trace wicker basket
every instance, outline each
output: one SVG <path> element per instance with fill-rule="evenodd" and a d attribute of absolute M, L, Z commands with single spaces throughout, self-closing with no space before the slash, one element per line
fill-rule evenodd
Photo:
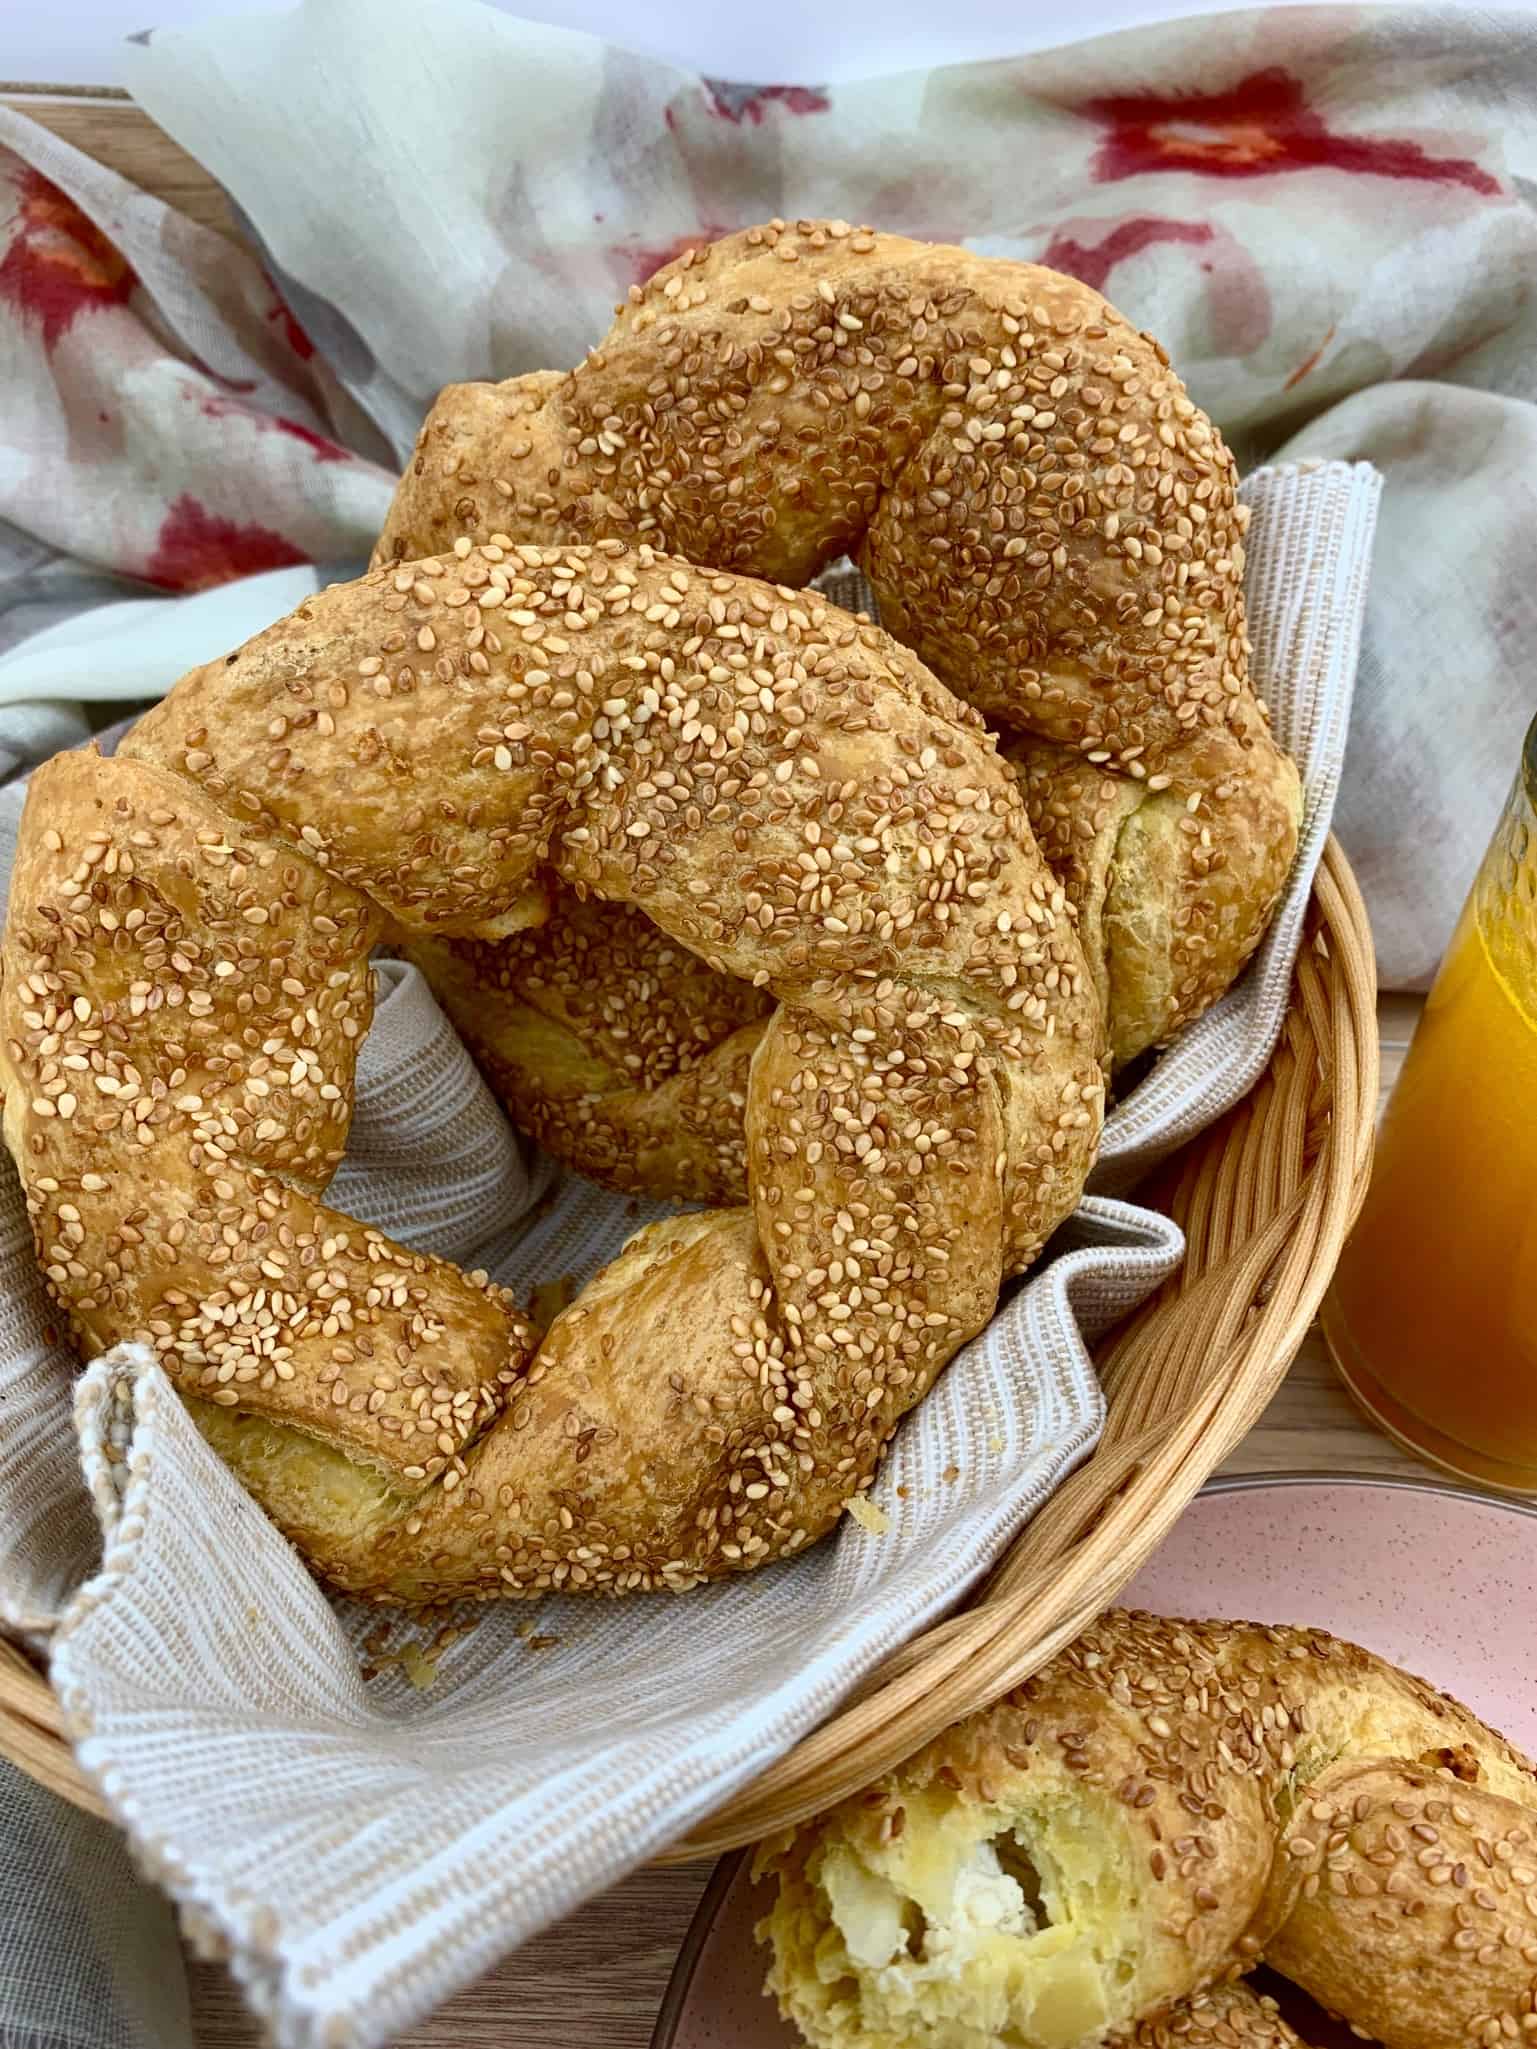
<path fill-rule="evenodd" d="M 1169 1211 L 1185 1230 L 1189 1250 L 1179 1274 L 1103 1343 L 1098 1361 L 1108 1397 L 1107 1425 L 1095 1454 L 1060 1488 L 965 1607 L 888 1658 L 843 1709 L 669 1853 L 669 1861 L 722 1852 L 817 1811 L 896 1763 L 951 1721 L 990 1702 L 1027 1677 L 1114 1599 L 1167 1532 L 1197 1489 L 1255 1423 L 1286 1372 L 1315 1313 L 1369 1175 L 1379 1077 L 1373 949 L 1364 906 L 1344 855 L 1331 839 L 1318 874 L 1284 1030 L 1266 1073 L 1238 1108 L 1183 1150 L 1139 1197 Z M 69 1751 L 46 1679 L 17 1649 L 0 1639 L 0 1753 L 83 1809 L 106 1812 Z"/>

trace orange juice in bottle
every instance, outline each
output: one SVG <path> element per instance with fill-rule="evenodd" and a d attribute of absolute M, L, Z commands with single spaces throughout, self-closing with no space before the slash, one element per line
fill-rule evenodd
<path fill-rule="evenodd" d="M 1344 1378 L 1361 1405 L 1411 1448 L 1469 1478 L 1507 1488 L 1537 1492 L 1537 809 L 1537 729 L 1533 725 L 1518 780 L 1436 980 L 1384 1120 L 1365 1206 L 1344 1251 L 1323 1314 L 1325 1333 Z"/>

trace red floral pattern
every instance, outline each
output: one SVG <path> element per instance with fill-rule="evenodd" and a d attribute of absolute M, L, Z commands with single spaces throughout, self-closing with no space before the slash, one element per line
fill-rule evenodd
<path fill-rule="evenodd" d="M 236 578 L 305 562 L 306 556 L 280 533 L 258 524 L 243 524 L 209 513 L 197 499 L 185 493 L 175 501 L 161 526 L 155 550 L 141 572 L 147 581 L 169 590 L 188 592 L 209 588 Z"/>
<path fill-rule="evenodd" d="M 394 468 L 350 453 L 353 425 L 369 414 L 400 451 L 443 374 L 492 375 L 575 358 L 628 288 L 739 225 L 813 209 L 1075 273 L 1167 342 L 1191 388 L 1252 461 L 1326 403 L 1381 381 L 1444 378 L 1515 392 L 1528 362 L 1537 215 L 1523 196 L 1537 173 L 1537 125 L 1521 110 L 1532 71 L 1522 38 L 1473 27 L 1438 38 L 1398 36 L 1376 9 L 1263 9 L 908 79 L 843 88 L 667 77 L 616 50 L 569 85 L 570 159 L 531 178 L 516 125 L 439 162 L 424 197 L 443 229 L 438 266 L 399 272 L 403 319 L 393 322 L 368 275 L 392 219 L 394 160 L 382 156 L 359 186 L 338 175 L 338 151 L 370 148 L 377 108 L 339 106 L 336 131 L 295 132 L 278 99 L 224 98 L 225 115 L 262 135 L 271 190 L 233 193 L 246 212 L 270 210 L 288 275 L 324 281 L 336 311 L 317 345 L 259 262 L 49 143 L 0 150 L 0 386 L 6 401 L 0 516 L 51 547 L 179 591 L 276 565 L 365 555 L 388 503 Z M 446 118 L 432 93 L 401 119 Z M 335 184 L 336 209 L 316 210 L 307 195 Z"/>
<path fill-rule="evenodd" d="M 0 261 L 0 298 L 41 329 L 44 346 L 50 353 L 82 312 L 126 303 L 137 281 L 125 258 L 70 199 L 40 173 L 27 167 L 19 177 L 19 204 L 12 221 L 9 245 Z"/>
<path fill-rule="evenodd" d="M 1140 216 L 1119 221 L 1101 240 L 1091 244 L 1076 240 L 1071 234 L 1059 232 L 1052 237 L 1041 259 L 1047 266 L 1058 269 L 1103 293 L 1112 270 L 1122 261 L 1158 244 L 1179 243 L 1195 245 L 1210 244 L 1215 233 L 1211 223 Z"/>
<path fill-rule="evenodd" d="M 232 399 L 200 393 L 194 388 L 189 388 L 189 395 L 197 398 L 203 416 L 216 419 L 232 416 L 244 419 L 259 432 L 272 432 L 295 439 L 312 451 L 315 461 L 323 463 L 352 461 L 352 453 L 337 442 L 290 418 L 261 411 Z"/>
<path fill-rule="evenodd" d="M 274 302 L 267 316 L 269 322 L 275 325 L 289 346 L 301 361 L 310 361 L 315 355 L 315 345 L 293 314 L 271 277 L 263 272 L 264 279 L 272 293 Z"/>
<path fill-rule="evenodd" d="M 736 125 L 745 121 L 755 126 L 761 125 L 769 108 L 780 108 L 791 114 L 801 116 L 828 112 L 831 103 L 827 93 L 819 88 L 796 85 L 748 85 L 705 78 L 703 82 L 712 113 Z"/>
<path fill-rule="evenodd" d="M 1264 271 L 1249 248 L 1219 221 L 1132 214 L 1119 217 L 1075 217 L 1063 222 L 1044 245 L 1040 259 L 1114 298 L 1120 288 L 1113 276 L 1120 265 L 1151 250 L 1184 249 L 1190 253 L 1144 268 L 1141 277 L 1156 276 L 1164 290 L 1188 294 L 1197 278 L 1205 316 L 1204 337 L 1212 356 L 1241 358 L 1254 354 L 1271 334 L 1274 309 Z"/>
<path fill-rule="evenodd" d="M 1109 96 L 1084 102 L 1079 111 L 1105 124 L 1107 132 L 1093 164 L 1093 177 L 1103 182 L 1151 172 L 1179 171 L 1220 178 L 1244 178 L 1310 169 L 1331 169 L 1383 177 L 1459 186 L 1488 197 L 1500 193 L 1500 181 L 1470 158 L 1432 155 L 1420 144 L 1408 139 L 1335 133 L 1307 103 L 1301 82 L 1282 68 L 1273 67 L 1244 76 L 1231 88 L 1206 94 Z"/>

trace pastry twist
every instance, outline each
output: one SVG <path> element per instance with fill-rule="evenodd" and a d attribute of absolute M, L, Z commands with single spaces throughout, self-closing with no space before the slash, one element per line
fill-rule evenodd
<path fill-rule="evenodd" d="M 632 907 L 579 896 L 557 884 L 546 892 L 550 905 L 546 923 L 500 939 L 415 938 L 397 942 L 397 949 L 420 969 L 488 1081 L 519 1126 L 551 1153 L 607 1187 L 677 1199 L 729 1204 L 745 1201 L 748 1183 L 744 1118 L 750 1064 L 772 1006 L 762 990 L 716 972 Z"/>
<path fill-rule="evenodd" d="M 1001 2040 L 1031 2049 L 1078 2049 L 1113 2036 L 1149 2045 L 1225 2036 L 1211 2023 L 1224 1984 L 1264 1960 L 1388 2049 L 1494 2049 L 1537 2032 L 1537 1777 L 1528 1761 L 1461 1706 L 1367 1652 L 1312 1630 L 1185 1622 L 1112 1610 L 1015 1694 L 946 1731 L 864 1794 L 763 1849 L 759 1864 L 779 1885 L 764 1931 L 773 1949 L 770 1988 L 816 2049 L 988 2049 Z M 1257 2041 L 1262 2017 L 1244 2005 L 1229 2024 Z"/>
<path fill-rule="evenodd" d="M 684 1587 L 800 1550 L 873 1475 L 892 1431 L 1076 1202 L 1097 1141 L 1103 1101 L 1103 1029 L 1072 919 L 1033 843 L 1015 781 L 980 722 L 889 637 L 816 599 L 612 542 L 560 548 L 460 542 L 442 554 L 326 590 L 241 649 L 184 677 L 111 757 L 62 755 L 34 775 L 17 845 L 0 986 L 6 1141 L 19 1167 L 45 1279 L 87 1353 L 129 1338 L 148 1342 L 255 1495 L 337 1586 L 386 1599 Z M 779 1003 L 752 1061 L 745 1112 L 750 1206 L 683 1217 L 643 1230 L 542 1337 L 486 1279 L 401 1248 L 321 1200 L 346 1138 L 356 1050 L 369 1019 L 368 953 L 383 924 L 432 939 L 501 937 L 542 871 L 610 902 L 640 905 L 677 944 Z"/>
<path fill-rule="evenodd" d="M 961 697 L 1013 730 L 1042 835 L 1061 850 L 1098 944 L 1092 963 L 1117 1066 L 1167 1039 L 1226 990 L 1262 935 L 1297 847 L 1299 782 L 1250 686 L 1242 597 L 1244 512 L 1229 451 L 1152 341 L 1079 282 L 1045 269 L 828 222 L 772 222 L 687 253 L 631 292 L 610 333 L 576 370 L 447 388 L 431 411 L 381 537 L 376 561 L 446 549 L 456 537 L 652 542 L 698 562 L 799 586 L 844 552 L 854 555 L 877 593 L 883 624 Z"/>

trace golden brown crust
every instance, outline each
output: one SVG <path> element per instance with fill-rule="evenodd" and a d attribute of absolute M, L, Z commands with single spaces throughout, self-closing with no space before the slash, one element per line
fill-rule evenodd
<path fill-rule="evenodd" d="M 1295 834 L 1275 835 L 1273 812 L 1249 782 L 1234 779 L 1205 792 L 1150 791 L 1045 741 L 1009 739 L 1003 749 L 1021 781 L 1036 838 L 1079 916 L 1086 956 L 1101 988 L 1114 1067 L 1119 1069 L 1150 1048 L 1163 1045 L 1225 993 L 1274 913 L 1295 856 Z M 1214 942 L 1197 956 L 1184 956 L 1177 935 L 1193 927 L 1203 928 Z"/>
<path fill-rule="evenodd" d="M 1537 1805 L 1458 1779 L 1464 1760 L 1454 1757 L 1450 1772 L 1407 1763 L 1345 1764 L 1310 1788 L 1311 1797 L 1296 1815 L 1285 1848 L 1298 1881 L 1291 1913 L 1267 1944 L 1267 1959 L 1329 2010 L 1343 2014 L 1361 2032 L 1398 2049 L 1440 2049 L 1455 2043 L 1490 2049 L 1537 2035 Z"/>
<path fill-rule="evenodd" d="M 1019 778 L 1032 828 L 1044 858 L 1062 883 L 1079 919 L 1080 936 L 1107 1022 L 1113 1063 L 1125 1061 L 1128 1038 L 1134 1042 L 1140 1032 L 1128 1033 L 1116 1009 L 1108 903 L 1115 873 L 1116 851 L 1124 826 L 1147 803 L 1166 803 L 1163 792 L 1150 798 L 1140 785 L 1084 762 L 1080 756 L 1044 741 L 1005 739 L 1002 750 Z"/>
<path fill-rule="evenodd" d="M 826 222 L 772 223 L 686 253 L 629 296 L 611 332 L 574 372 L 446 389 L 429 416 L 378 547 L 382 561 L 443 547 L 461 532 L 555 540 L 648 539 L 694 560 L 802 584 L 840 553 L 855 552 L 876 589 L 884 624 L 963 698 L 1144 794 L 1122 838 L 1106 920 L 1113 1047 L 1120 1062 L 1167 1038 L 1231 984 L 1262 934 L 1296 846 L 1300 788 L 1249 685 L 1242 599 L 1243 523 L 1231 456 L 1157 347 L 1085 286 L 1051 271 Z"/>
<path fill-rule="evenodd" d="M 1315 1631 L 1190 1622 L 1112 1611 L 1014 1695 L 947 1731 L 867 1792 L 766 1849 L 761 1860 L 781 1888 L 765 1928 L 775 1947 L 771 1986 L 816 2049 L 891 2049 L 905 2043 L 973 2044 L 1003 2033 L 1036 2049 L 1070 2049 L 1146 2020 L 1267 1957 L 1341 2014 L 1387 2043 L 1430 2049 L 1495 2037 L 1468 2030 L 1521 2012 L 1534 1967 L 1520 1958 L 1532 1924 L 1514 1869 L 1531 1845 L 1537 1794 L 1532 1765 L 1462 1707 L 1364 1651 Z M 1387 1832 L 1393 1799 L 1438 1804 L 1430 1841 L 1421 1808 Z M 1483 1905 L 1473 1894 L 1494 1864 L 1508 1869 Z"/>
<path fill-rule="evenodd" d="M 504 940 L 417 940 L 399 949 L 419 967 L 514 1121 L 554 1156 L 613 1189 L 716 1203 L 741 1203 L 748 1196 L 744 1118 L 749 1064 L 772 1006 L 760 990 L 715 972 L 635 909 L 553 889 L 549 919 L 536 929 Z"/>
<path fill-rule="evenodd" d="M 502 1290 L 473 1283 L 445 1262 L 407 1251 L 316 1200 L 341 1158 L 351 1107 L 353 1063 L 372 1010 L 367 960 L 377 921 L 365 899 L 286 847 L 238 825 L 188 782 L 144 761 L 79 752 L 56 757 L 33 774 L 19 836 L 4 951 L 5 1137 L 19 1168 L 45 1279 L 87 1357 L 128 1336 L 147 1338 L 180 1386 L 210 1403 L 289 1421 L 409 1485 L 435 1479 L 496 1410 L 534 1343 Z"/>
<path fill-rule="evenodd" d="M 1031 838 L 1017 786 L 980 722 L 887 636 L 812 598 L 619 546 L 547 549 L 465 541 L 448 554 L 326 590 L 230 657 L 185 677 L 108 760 L 82 754 L 40 773 L 23 824 L 0 987 L 9 1145 L 23 1173 L 48 1282 L 91 1346 L 145 1337 L 180 1384 L 233 1412 L 209 1426 L 241 1475 L 339 1585 L 389 1598 L 683 1586 L 793 1552 L 823 1533 L 876 1469 L 893 1429 L 1078 1199 L 1103 1113 L 1103 1032 L 1071 917 Z M 752 1064 L 746 1125 L 751 1205 L 652 1226 L 557 1320 L 539 1347 L 500 1290 L 394 1247 L 315 1201 L 344 1138 L 377 909 L 417 935 L 496 933 L 541 869 L 609 900 L 641 905 L 673 940 L 778 1002 Z"/>
<path fill-rule="evenodd" d="M 1300 2038 L 1283 2017 L 1275 2000 L 1259 1993 L 1241 1979 L 1223 1982 L 1181 2001 L 1160 2016 L 1139 2021 L 1130 2031 L 1106 2037 L 1105 2049 L 1166 2049 L 1301 2049 Z"/>
<path fill-rule="evenodd" d="M 671 943 L 630 906 L 588 904 L 555 890 L 547 923 L 503 941 L 423 941 L 409 949 L 515 1121 L 555 1156 L 606 1185 L 630 1192 L 713 1202 L 742 1200 L 746 1185 L 742 1120 L 748 1065 L 759 1038 L 752 990 L 717 975 Z M 1271 893 L 1266 925 L 1289 872 L 1293 845 L 1277 840 L 1230 867 L 1213 860 L 1209 817 L 1220 809 L 1229 834 L 1256 830 L 1245 789 L 1185 801 L 1114 775 L 1051 743 L 1014 738 L 1002 750 L 1018 777 L 1038 845 L 1078 917 L 1083 950 L 1108 1026 L 1112 1066 L 1118 1068 L 1188 1024 L 1224 991 L 1232 962 L 1213 955 L 1204 972 L 1175 987 L 1170 932 L 1224 903 L 1235 878 Z M 624 1034 L 642 1020 L 648 1044 L 614 1043 L 613 1024 Z"/>

